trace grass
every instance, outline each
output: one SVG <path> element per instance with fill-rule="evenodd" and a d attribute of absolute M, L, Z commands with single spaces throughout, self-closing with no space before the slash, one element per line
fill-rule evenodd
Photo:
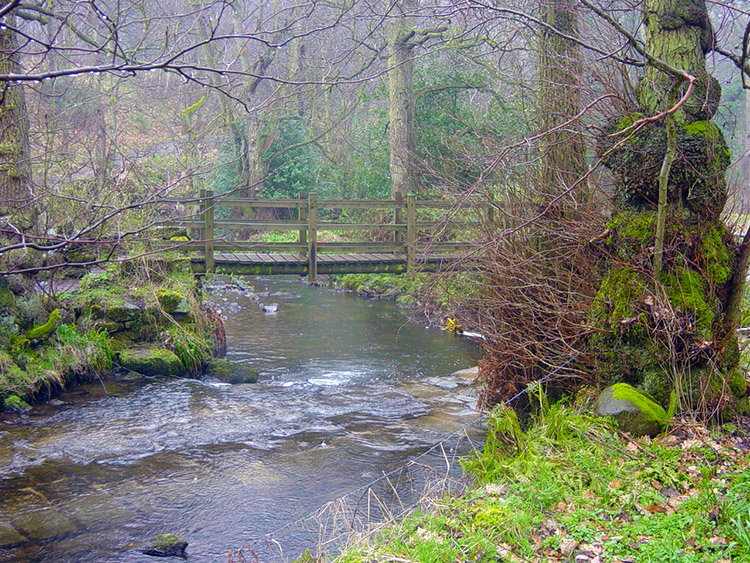
<path fill-rule="evenodd" d="M 690 424 L 677 425 L 668 435 L 636 441 L 618 432 L 608 420 L 597 418 L 576 407 L 559 405 L 543 409 L 524 430 L 511 410 L 499 409 L 489 417 L 487 442 L 483 450 L 465 460 L 465 468 L 474 477 L 474 486 L 465 494 L 437 499 L 431 510 L 415 512 L 398 524 L 362 537 L 334 561 L 338 563 L 492 561 L 685 562 L 750 561 L 750 455 L 745 436 L 734 428 L 712 434 L 703 426 Z"/>

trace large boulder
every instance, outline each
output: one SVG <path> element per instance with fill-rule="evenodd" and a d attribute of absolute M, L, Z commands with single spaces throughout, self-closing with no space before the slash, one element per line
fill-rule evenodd
<path fill-rule="evenodd" d="M 654 436 L 662 431 L 669 418 L 666 411 L 657 403 L 647 395 L 627 384 L 618 383 L 603 389 L 594 406 L 595 413 L 600 416 L 611 416 L 617 420 L 620 429 L 634 436 L 641 436 L 645 435 Z"/>

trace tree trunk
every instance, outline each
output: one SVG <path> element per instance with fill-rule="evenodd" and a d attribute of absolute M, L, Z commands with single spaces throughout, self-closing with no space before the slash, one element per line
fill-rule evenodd
<path fill-rule="evenodd" d="M 23 86 L 5 84 L 0 94 L 0 216 L 11 216 L 18 228 L 29 228 L 33 220 L 33 212 L 29 206 L 32 200 L 29 134 L 29 125 Z M 17 35 L 13 30 L 15 26 L 15 17 L 11 14 L 6 15 L 6 24 L 0 30 L 0 73 L 21 73 L 19 58 Z"/>
<path fill-rule="evenodd" d="M 645 0 L 643 9 L 646 28 L 646 42 L 649 54 L 677 69 L 685 71 L 696 78 L 694 93 L 675 115 L 676 126 L 696 121 L 710 119 L 717 109 L 721 92 L 718 82 L 706 72 L 705 55 L 711 48 L 715 39 L 704 1 L 696 2 L 692 0 Z M 639 86 L 638 97 L 641 108 L 650 113 L 658 113 L 667 109 L 668 98 L 677 77 L 666 73 L 655 65 L 648 65 L 644 78 Z M 686 81 L 683 90 L 688 87 Z"/>
<path fill-rule="evenodd" d="M 415 6 L 414 0 L 404 0 L 394 9 L 395 15 L 387 22 L 389 95 L 389 113 L 391 193 L 392 198 L 397 193 L 416 193 L 416 177 L 415 154 L 416 147 L 414 130 L 415 122 L 415 103 L 413 87 L 413 71 L 412 48 L 409 44 L 410 29 L 405 14 L 412 12 Z"/>
<path fill-rule="evenodd" d="M 539 144 L 541 156 L 540 169 L 540 180 L 542 188 L 547 194 L 557 194 L 574 184 L 585 172 L 585 146 L 578 122 L 572 120 L 580 111 L 581 62 L 578 44 L 559 35 L 576 36 L 579 32 L 574 0 L 542 0 L 540 19 L 548 25 L 540 28 L 538 40 L 538 72 L 540 82 L 537 105 L 539 127 L 542 132 L 548 131 Z M 586 200 L 582 189 L 576 193 L 583 194 L 575 200 Z M 558 129 L 554 129 L 567 122 L 571 122 Z"/>

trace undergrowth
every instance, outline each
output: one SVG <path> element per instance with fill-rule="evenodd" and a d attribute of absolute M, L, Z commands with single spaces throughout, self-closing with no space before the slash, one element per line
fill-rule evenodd
<path fill-rule="evenodd" d="M 474 478 L 475 485 L 466 495 L 438 498 L 430 511 L 416 512 L 397 525 L 360 538 L 348 551 L 334 560 L 338 563 L 360 563 L 382 561 L 437 562 L 470 561 L 517 562 L 526 561 L 677 562 L 750 561 L 750 476 L 746 438 L 723 433 L 712 434 L 702 426 L 678 425 L 671 433 L 654 440 L 634 440 L 618 432 L 609 421 L 570 406 L 558 405 L 543 409 L 528 427 L 523 429 L 512 409 L 499 408 L 489 416 L 487 441 L 483 450 L 465 460 L 464 467 Z"/>

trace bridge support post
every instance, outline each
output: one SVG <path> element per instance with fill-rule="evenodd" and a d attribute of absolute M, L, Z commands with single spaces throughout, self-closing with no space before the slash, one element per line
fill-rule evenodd
<path fill-rule="evenodd" d="M 403 219 L 401 205 L 403 201 L 403 194 L 400 192 L 396 192 L 394 195 L 394 225 L 399 225 L 403 223 Z M 402 231 L 398 228 L 395 228 L 393 236 L 393 240 L 396 245 L 402 244 L 404 240 L 404 236 Z"/>
<path fill-rule="evenodd" d="M 207 275 L 213 273 L 214 269 L 214 207 L 213 190 L 201 189 L 201 199 L 204 222 L 203 237 L 204 235 L 204 249 L 205 271 Z"/>
<path fill-rule="evenodd" d="M 317 194 L 309 192 L 308 197 L 307 213 L 308 225 L 308 283 L 316 283 L 317 279 Z"/>
<path fill-rule="evenodd" d="M 307 192 L 300 192 L 298 198 L 299 196 L 298 211 L 298 216 L 297 218 L 300 223 L 304 223 L 307 219 L 307 208 L 308 204 L 307 202 L 308 196 Z M 302 244 L 307 244 L 307 228 L 300 228 L 298 235 L 298 242 Z"/>
<path fill-rule="evenodd" d="M 411 274 L 415 272 L 416 258 L 416 205 L 415 195 L 410 193 L 406 195 L 407 209 L 407 234 L 406 238 L 407 254 L 407 273 Z"/>

